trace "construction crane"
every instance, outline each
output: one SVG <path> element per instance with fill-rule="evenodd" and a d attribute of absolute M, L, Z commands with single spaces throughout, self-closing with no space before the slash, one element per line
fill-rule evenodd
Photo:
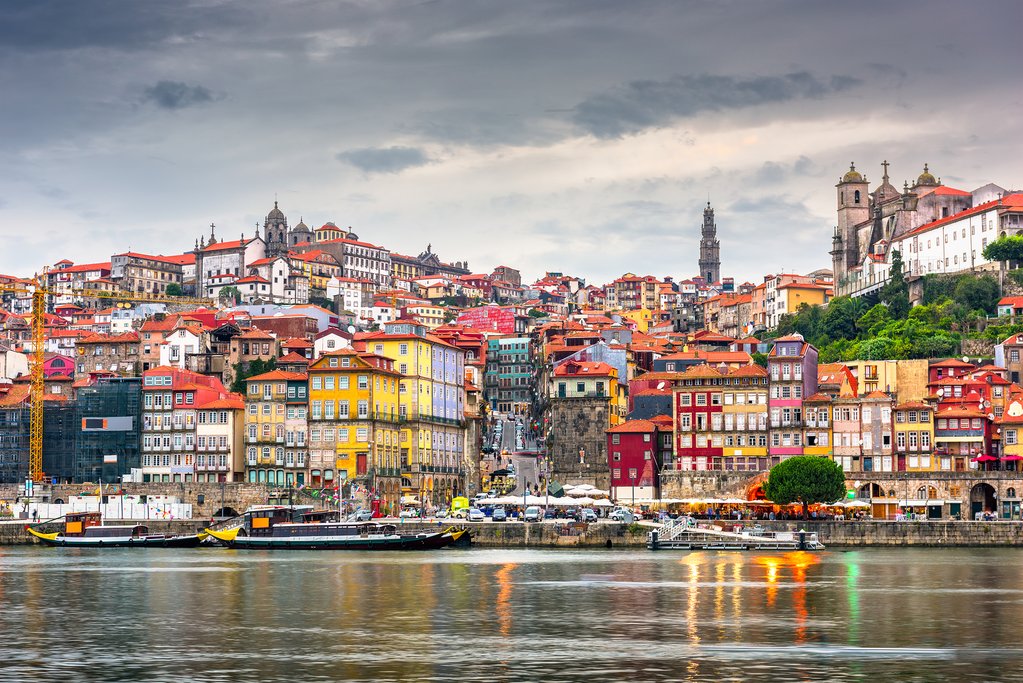
<path fill-rule="evenodd" d="M 46 296 L 65 296 L 115 301 L 150 303 L 168 303 L 190 305 L 211 305 L 210 300 L 187 297 L 176 297 L 143 293 L 115 293 L 70 289 L 57 291 L 48 289 L 37 284 L 0 284 L 0 292 L 31 296 L 32 301 L 31 314 L 31 328 L 32 352 L 30 358 L 30 422 L 29 477 L 37 483 L 45 480 L 43 469 L 43 426 L 45 387 L 44 360 Z"/>

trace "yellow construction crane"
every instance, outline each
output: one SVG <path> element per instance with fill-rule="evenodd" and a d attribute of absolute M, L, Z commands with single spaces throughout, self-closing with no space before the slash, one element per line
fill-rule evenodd
<path fill-rule="evenodd" d="M 43 417 L 45 390 L 44 359 L 46 296 L 65 296 L 115 301 L 183 304 L 211 306 L 210 300 L 185 297 L 175 297 L 142 293 L 113 293 L 70 289 L 58 291 L 48 289 L 36 284 L 0 284 L 0 293 L 11 293 L 32 296 L 31 331 L 32 347 L 30 373 L 30 426 L 29 477 L 36 482 L 44 482 L 43 463 Z"/>

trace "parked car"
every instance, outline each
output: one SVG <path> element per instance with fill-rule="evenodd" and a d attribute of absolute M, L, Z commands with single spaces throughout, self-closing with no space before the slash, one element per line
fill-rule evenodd
<path fill-rule="evenodd" d="M 613 521 L 630 523 L 636 519 L 632 511 L 626 508 L 618 508 L 609 513 L 609 519 Z"/>
<path fill-rule="evenodd" d="M 469 508 L 460 508 L 453 511 L 451 517 L 455 519 L 467 519 L 469 515 Z"/>
<path fill-rule="evenodd" d="M 589 508 L 584 508 L 579 511 L 579 521 L 590 523 L 594 523 L 598 521 L 598 518 L 594 510 Z"/>
<path fill-rule="evenodd" d="M 543 516 L 543 510 L 538 506 L 528 506 L 525 511 L 524 516 L 524 522 L 540 522 Z"/>
<path fill-rule="evenodd" d="M 503 522 L 507 520 L 507 514 L 506 510 L 502 507 L 497 507 L 493 509 L 491 517 L 492 521 L 497 522 Z"/>
<path fill-rule="evenodd" d="M 420 510 L 417 508 L 407 508 L 402 510 L 399 515 L 400 518 L 420 518 Z"/>
<path fill-rule="evenodd" d="M 477 508 L 471 508 L 468 512 L 468 520 L 472 522 L 481 522 L 485 521 L 486 517 L 483 511 Z"/>
<path fill-rule="evenodd" d="M 544 519 L 550 519 L 552 520 L 557 518 L 557 514 L 555 509 L 551 508 L 546 510 L 544 514 Z"/>
<path fill-rule="evenodd" d="M 451 516 L 451 511 L 445 508 L 440 510 L 436 513 L 435 517 L 439 519 L 443 519 L 447 518 Z"/>
<path fill-rule="evenodd" d="M 360 508 L 355 511 L 350 517 L 350 521 L 363 522 L 367 522 L 373 520 L 373 515 L 372 511 L 368 509 Z"/>

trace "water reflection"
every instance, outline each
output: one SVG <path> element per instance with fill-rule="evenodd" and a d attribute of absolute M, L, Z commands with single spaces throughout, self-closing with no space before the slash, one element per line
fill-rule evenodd
<path fill-rule="evenodd" d="M 1013 629 L 1023 612 L 1022 553 L 1015 550 L 917 550 L 754 554 L 479 550 L 408 554 L 86 551 L 6 548 L 0 558 L 0 647 L 4 680 L 290 681 L 341 680 L 364 681 L 487 681 L 749 680 L 1022 681 L 1023 655 Z"/>

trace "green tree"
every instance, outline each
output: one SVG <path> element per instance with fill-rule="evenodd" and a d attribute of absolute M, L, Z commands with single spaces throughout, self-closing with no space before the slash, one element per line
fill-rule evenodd
<path fill-rule="evenodd" d="M 218 297 L 220 300 L 229 302 L 233 305 L 237 305 L 241 299 L 241 293 L 235 286 L 230 285 L 221 288 Z"/>
<path fill-rule="evenodd" d="M 820 337 L 816 341 L 821 342 L 844 339 L 853 339 L 857 338 L 856 321 L 862 314 L 858 313 L 858 304 L 849 296 L 840 296 L 831 300 L 822 318 L 820 326 Z"/>
<path fill-rule="evenodd" d="M 978 277 L 968 275 L 959 279 L 955 287 L 953 298 L 956 302 L 961 304 L 969 311 L 981 311 L 985 314 L 992 314 L 996 311 L 997 303 L 999 299 L 999 289 L 997 281 L 990 276 Z"/>
<path fill-rule="evenodd" d="M 802 504 L 803 518 L 808 518 L 808 505 L 818 503 L 832 503 L 844 497 L 846 489 L 843 470 L 833 461 L 823 456 L 796 456 L 783 461 L 771 468 L 764 490 L 767 497 L 776 503 L 783 505 L 798 503 Z"/>
<path fill-rule="evenodd" d="M 230 387 L 231 391 L 245 395 L 246 393 L 246 379 L 274 370 L 276 366 L 276 359 L 272 358 L 266 361 L 256 359 L 247 363 L 241 362 L 234 364 L 234 379 Z"/>
<path fill-rule="evenodd" d="M 183 292 L 181 286 L 177 283 L 172 283 L 166 286 L 165 294 L 169 296 L 182 296 Z"/>
<path fill-rule="evenodd" d="M 990 243 L 983 249 L 982 254 L 984 258 L 990 261 L 1004 262 L 1011 261 L 1023 261 L 1023 236 L 1007 236 L 998 239 Z"/>
<path fill-rule="evenodd" d="M 910 309 L 908 288 L 903 271 L 903 263 L 900 251 L 894 250 L 892 256 L 889 281 L 881 289 L 879 295 L 880 301 L 887 306 L 893 319 L 902 319 L 906 317 Z"/>
<path fill-rule="evenodd" d="M 762 367 L 766 368 L 768 364 L 768 355 L 758 352 L 751 353 L 752 360 L 758 365 Z"/>
<path fill-rule="evenodd" d="M 862 335 L 867 336 L 871 334 L 876 334 L 877 329 L 891 321 L 892 317 L 889 308 L 882 304 L 877 304 L 870 309 L 856 321 L 856 326 Z"/>
<path fill-rule="evenodd" d="M 530 308 L 527 313 L 530 317 L 535 319 L 538 318 L 548 317 L 548 313 L 534 308 Z"/>

